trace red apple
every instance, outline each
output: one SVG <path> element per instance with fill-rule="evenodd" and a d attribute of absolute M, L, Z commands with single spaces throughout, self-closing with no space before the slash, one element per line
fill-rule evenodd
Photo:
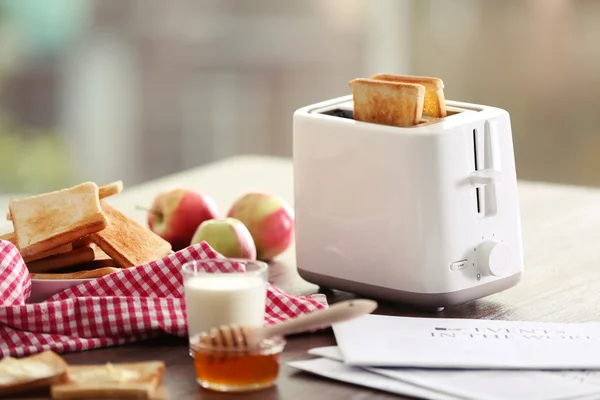
<path fill-rule="evenodd" d="M 170 243 L 174 251 L 182 249 L 190 245 L 190 242 L 196 230 L 200 224 L 207 220 L 213 219 L 218 217 L 218 209 L 216 203 L 211 197 L 193 190 L 185 188 L 174 188 L 158 193 L 152 204 L 151 209 L 148 213 L 148 227 L 155 233 Z"/>
<path fill-rule="evenodd" d="M 250 233 L 244 224 L 238 220 L 233 218 L 227 218 L 223 219 L 214 219 L 205 221 L 199 226 L 194 235 L 190 244 L 194 244 L 202 242 L 207 242 L 215 251 L 228 258 L 256 259 L 256 248 L 254 242 Z"/>
<path fill-rule="evenodd" d="M 251 192 L 241 197 L 235 201 L 228 213 L 227 216 L 240 220 L 249 230 L 253 238 L 257 251 L 257 259 L 264 261 L 269 261 L 286 250 L 292 244 L 294 237 L 294 210 L 280 197 L 260 192 Z"/>

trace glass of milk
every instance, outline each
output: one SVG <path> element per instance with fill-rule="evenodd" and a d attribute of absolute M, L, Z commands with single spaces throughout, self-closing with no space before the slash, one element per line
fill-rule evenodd
<path fill-rule="evenodd" d="M 245 268 L 245 272 L 208 272 L 215 263 L 223 262 L 223 260 L 216 260 L 207 259 L 186 263 L 182 268 L 188 328 L 188 335 L 190 340 L 196 335 L 211 328 L 223 325 L 236 324 L 242 326 L 264 326 L 267 288 L 268 267 L 266 263 L 253 260 L 227 259 L 230 261 L 242 264 Z"/>

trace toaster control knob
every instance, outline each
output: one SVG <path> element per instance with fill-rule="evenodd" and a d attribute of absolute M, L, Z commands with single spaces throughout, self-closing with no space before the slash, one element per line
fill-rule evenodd
<path fill-rule="evenodd" d="M 504 243 L 496 241 L 486 241 L 479 246 L 477 250 L 480 265 L 484 269 L 485 273 L 497 276 L 503 276 L 507 274 L 512 263 L 512 257 L 510 247 Z"/>

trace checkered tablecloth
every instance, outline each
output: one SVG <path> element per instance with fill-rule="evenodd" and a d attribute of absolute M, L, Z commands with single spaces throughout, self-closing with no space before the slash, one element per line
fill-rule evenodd
<path fill-rule="evenodd" d="M 77 351 L 129 343 L 165 334 L 187 337 L 187 329 L 185 303 L 180 268 L 184 263 L 195 260 L 219 258 L 208 272 L 219 270 L 223 272 L 243 271 L 242 264 L 229 261 L 216 252 L 206 243 L 194 245 L 159 260 L 135 267 L 122 270 L 98 279 L 91 280 L 63 291 L 40 303 L 28 304 L 32 286 L 28 270 L 15 246 L 9 242 L 0 241 L 0 357 L 9 356 L 19 357 L 50 349 L 59 353 Z M 320 294 L 299 297 L 288 294 L 268 283 L 265 322 L 271 324 L 327 307 L 327 300 Z"/>

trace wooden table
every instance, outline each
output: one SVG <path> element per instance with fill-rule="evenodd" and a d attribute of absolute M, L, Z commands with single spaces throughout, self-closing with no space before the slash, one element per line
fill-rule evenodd
<path fill-rule="evenodd" d="M 391 315 L 518 320 L 529 321 L 582 322 L 600 320 L 600 200 L 600 190 L 520 181 L 520 197 L 525 258 L 525 273 L 522 282 L 514 288 L 487 298 L 450 308 L 436 314 L 429 314 L 396 304 L 381 304 L 376 313 Z M 136 206 L 148 206 L 158 191 L 170 186 L 187 186 L 212 195 L 224 213 L 236 197 L 252 190 L 261 190 L 277 194 L 293 204 L 293 184 L 291 160 L 261 157 L 237 157 L 130 188 L 109 200 L 113 205 L 145 224 L 145 213 L 136 210 Z M 240 399 L 240 395 L 218 394 L 203 390 L 194 382 L 194 373 L 185 340 L 166 337 L 148 342 L 64 355 L 69 363 L 92 363 L 160 359 L 167 363 L 166 385 L 173 399 Z M 243 395 L 243 399 L 348 399 L 383 399 L 400 398 L 389 394 L 308 375 L 282 365 L 277 387 L 248 395 Z M 317 287 L 302 280 L 296 272 L 294 250 L 290 249 L 271 265 L 270 281 L 284 290 L 297 294 L 305 294 L 317 291 Z M 281 363 L 308 357 L 306 352 L 309 348 L 336 344 L 331 331 L 300 335 L 289 338 Z M 350 297 L 346 292 L 327 293 L 330 302 Z"/>

